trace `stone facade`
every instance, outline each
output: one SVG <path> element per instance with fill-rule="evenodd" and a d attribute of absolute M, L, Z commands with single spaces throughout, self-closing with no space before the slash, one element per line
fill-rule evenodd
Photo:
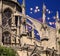
<path fill-rule="evenodd" d="M 3 42 L 3 44 L 12 44 L 15 43 L 15 39 L 16 37 L 13 37 L 13 34 L 18 34 L 18 27 L 20 27 L 18 26 L 18 19 L 17 20 L 15 18 L 18 18 L 18 17 L 20 18 L 19 16 L 14 16 L 14 13 L 16 13 L 16 12 L 22 12 L 22 9 L 20 5 L 16 1 L 5 1 L 6 0 L 0 1 L 0 10 L 1 12 L 0 12 L 0 16 L 1 16 L 0 21 L 1 21 L 0 24 L 1 27 L 0 27 L 1 29 L 0 30 L 1 30 L 0 38 L 2 39 L 0 41 Z M 5 39 L 5 37 L 10 37 Z M 6 43 L 4 41 L 7 41 Z M 18 43 L 17 41 L 16 42 Z M 3 35 L 1 36 L 1 35 Z M 18 39 L 18 37 L 17 38 Z M 10 41 L 8 42 L 8 41 Z M 20 19 L 19 19 L 20 20 Z M 20 23 L 20 22 L 19 23 Z M 10 39 L 9 39 L 10 38 Z"/>
<path fill-rule="evenodd" d="M 58 42 L 60 39 L 60 34 L 58 32 L 59 28 L 60 30 L 59 24 L 60 26 L 59 15 L 57 11 L 56 18 L 56 28 L 53 28 L 47 25 L 45 21 L 45 15 L 46 17 L 45 13 L 45 9 L 46 9 L 43 5 L 43 18 L 44 18 L 42 23 L 26 15 L 25 14 L 25 1 L 23 0 L 23 4 L 21 5 L 16 1 L 18 0 L 9 0 L 11 1 L 5 0 L 0 0 L 0 45 L 8 45 L 16 47 L 17 45 L 19 48 L 20 49 L 16 51 L 18 52 L 20 56 L 24 56 L 22 55 L 29 56 L 27 55 L 32 56 L 46 56 L 46 48 L 50 48 L 51 51 L 53 46 L 55 50 L 58 50 L 57 54 L 58 52 L 59 54 L 59 47 Z M 26 22 L 26 18 L 28 18 L 32 23 L 33 21 L 33 25 L 28 24 L 31 26 L 32 26 L 32 30 L 31 33 L 28 32 L 27 27 L 24 26 L 29 23 Z M 38 31 L 41 38 L 41 40 L 39 40 L 39 41 L 34 38 L 35 37 L 34 34 L 34 28 L 36 28 Z M 33 34 L 31 36 L 28 34 Z M 39 25 L 38 27 L 36 26 Z M 35 27 L 34 26 L 35 24 Z"/>

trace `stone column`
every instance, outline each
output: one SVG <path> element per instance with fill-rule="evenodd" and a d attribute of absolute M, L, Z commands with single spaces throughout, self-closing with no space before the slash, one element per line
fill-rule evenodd
<path fill-rule="evenodd" d="M 20 32 L 20 25 L 19 16 L 18 18 L 17 28 L 17 32 L 16 43 L 19 43 L 18 38 L 19 40 Z"/>
<path fill-rule="evenodd" d="M 32 27 L 32 38 L 34 38 L 34 29 Z"/>
<path fill-rule="evenodd" d="M 25 33 L 25 29 L 26 31 L 25 26 L 22 22 L 20 30 L 21 34 Z"/>
<path fill-rule="evenodd" d="M 12 26 L 16 26 L 15 23 L 15 17 L 14 12 L 15 14 L 17 10 L 16 9 L 16 4 L 15 7 L 13 11 L 12 18 Z"/>
<path fill-rule="evenodd" d="M 2 1 L 0 0 L 0 45 L 2 45 Z"/>
<path fill-rule="evenodd" d="M 16 26 L 15 23 L 15 17 L 12 13 L 12 26 Z"/>

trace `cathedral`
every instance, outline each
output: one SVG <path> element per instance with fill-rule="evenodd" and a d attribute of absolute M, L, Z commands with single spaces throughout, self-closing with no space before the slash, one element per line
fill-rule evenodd
<path fill-rule="evenodd" d="M 60 47 L 59 49 L 60 46 L 59 45 L 60 41 L 59 43 L 60 39 L 60 29 L 59 24 L 60 26 L 59 14 L 57 10 L 55 18 L 56 20 L 56 21 L 55 25 L 56 23 L 56 28 L 51 27 L 46 24 L 45 17 L 46 17 L 45 12 L 46 9 L 43 3 L 43 11 L 42 16 L 43 22 L 39 22 L 39 21 L 25 14 L 25 0 L 23 0 L 22 5 L 19 4 L 17 0 L 0 0 L 0 45 L 7 46 L 9 46 L 15 48 L 19 56 L 24 56 L 22 55 L 27 56 L 53 56 L 54 53 L 54 56 L 58 55 L 59 53 L 60 55 L 60 49 L 59 51 Z M 35 37 L 34 33 L 34 29 L 36 29 L 38 31 L 40 38 L 40 40 L 37 40 Z M 27 25 L 31 26 L 32 28 L 29 32 L 28 30 L 28 26 Z M 26 21 L 27 19 L 31 21 L 33 24 L 31 24 Z"/>

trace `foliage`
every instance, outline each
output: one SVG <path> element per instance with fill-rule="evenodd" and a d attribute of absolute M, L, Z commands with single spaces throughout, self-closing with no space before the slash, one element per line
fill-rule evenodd
<path fill-rule="evenodd" d="M 60 41 L 58 41 L 59 46 L 60 45 Z"/>
<path fill-rule="evenodd" d="M 5 47 L 0 46 L 0 56 L 16 56 L 16 53 L 13 49 Z"/>
<path fill-rule="evenodd" d="M 59 35 L 60 33 L 60 28 L 58 31 Z"/>

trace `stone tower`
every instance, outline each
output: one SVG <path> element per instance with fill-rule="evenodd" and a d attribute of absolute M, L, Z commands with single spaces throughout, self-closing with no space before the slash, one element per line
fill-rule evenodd
<path fill-rule="evenodd" d="M 59 16 L 59 12 L 57 10 L 56 15 L 56 40 L 57 44 L 56 42 L 56 47 L 58 51 L 59 54 L 59 46 L 58 41 L 60 41 L 60 21 Z"/>
<path fill-rule="evenodd" d="M 16 0 L 0 0 L 0 45 L 1 43 L 6 44 L 19 44 L 19 37 L 14 36 L 17 35 L 15 34 L 19 35 L 20 29 L 20 23 L 21 17 L 17 15 L 13 15 L 18 12 L 22 13 L 22 9 L 20 4 L 16 2 L 18 1 Z M 19 32 L 18 33 L 18 31 L 19 31 Z"/>
<path fill-rule="evenodd" d="M 26 30 L 24 25 L 26 25 L 26 21 L 25 10 L 25 0 L 23 0 L 21 7 L 22 7 L 22 16 L 23 14 L 22 18 L 21 22 L 22 20 L 21 29 L 21 30 L 24 29 L 24 30 L 20 32 L 22 33 L 26 32 L 24 31 Z"/>
<path fill-rule="evenodd" d="M 56 13 L 56 25 L 57 35 L 58 39 L 60 36 L 60 32 L 59 34 L 60 26 L 59 28 L 60 23 L 59 14 L 58 10 Z"/>
<path fill-rule="evenodd" d="M 42 19 L 43 17 L 43 23 L 47 23 L 45 21 L 47 20 L 45 19 L 46 17 L 45 12 L 46 14 L 46 7 L 43 2 L 43 14 Z"/>

